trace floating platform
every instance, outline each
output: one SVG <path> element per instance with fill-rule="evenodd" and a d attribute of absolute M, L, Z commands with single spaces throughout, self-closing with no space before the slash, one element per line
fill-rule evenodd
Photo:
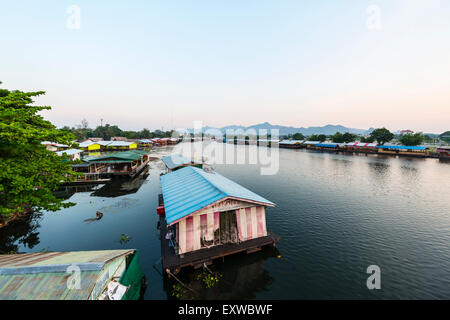
<path fill-rule="evenodd" d="M 267 236 L 253 239 L 237 243 L 231 243 L 215 246 L 210 248 L 206 248 L 183 254 L 177 255 L 173 247 L 169 245 L 169 240 L 165 239 L 165 235 L 167 231 L 167 227 L 164 215 L 160 215 L 159 219 L 161 247 L 162 267 L 166 273 L 168 269 L 172 273 L 177 274 L 183 267 L 190 267 L 199 268 L 204 264 L 209 265 L 216 259 L 223 258 L 226 256 L 241 252 L 251 253 L 261 250 L 263 246 L 271 245 L 273 246 L 282 239 L 277 235 L 269 231 L 268 232 Z"/>

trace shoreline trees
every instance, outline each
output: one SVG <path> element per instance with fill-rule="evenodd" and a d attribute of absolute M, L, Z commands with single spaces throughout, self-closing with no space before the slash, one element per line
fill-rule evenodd
<path fill-rule="evenodd" d="M 10 221 L 30 211 L 48 210 L 53 211 L 73 205 L 55 197 L 53 193 L 63 181 L 72 181 L 77 174 L 72 171 L 70 163 L 61 161 L 61 157 L 52 152 L 47 150 L 45 146 L 40 143 L 43 141 L 50 141 L 69 145 L 75 136 L 57 128 L 37 113 L 43 110 L 50 110 L 49 106 L 33 106 L 34 98 L 46 93 L 42 91 L 34 92 L 10 91 L 6 89 L 0 89 L 0 228 Z"/>

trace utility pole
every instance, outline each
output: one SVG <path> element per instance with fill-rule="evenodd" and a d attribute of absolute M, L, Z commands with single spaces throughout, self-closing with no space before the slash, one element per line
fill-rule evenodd
<path fill-rule="evenodd" d="M 103 127 L 103 119 L 101 117 L 100 121 L 101 119 L 101 127 Z"/>

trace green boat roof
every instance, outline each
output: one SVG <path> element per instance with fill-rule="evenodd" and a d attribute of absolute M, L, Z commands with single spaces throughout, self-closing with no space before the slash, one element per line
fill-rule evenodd
<path fill-rule="evenodd" d="M 120 258 L 135 253 L 135 249 L 128 249 L 126 250 L 106 250 L 96 251 L 33 253 L 0 255 L 0 300 L 9 300 L 13 299 L 26 300 L 36 299 L 41 300 L 57 300 L 61 299 L 68 300 L 89 299 L 91 293 L 99 277 L 106 266 Z M 71 266 L 79 268 L 80 274 L 80 285 L 78 289 L 71 289 L 67 286 L 70 275 L 75 274 L 68 271 Z"/>
<path fill-rule="evenodd" d="M 84 161 L 91 162 L 107 162 L 105 163 L 114 162 L 128 162 L 137 160 L 143 156 L 144 155 L 148 153 L 148 151 L 142 150 L 131 150 L 127 151 L 123 151 L 108 153 L 102 156 L 86 157 L 82 160 Z"/>

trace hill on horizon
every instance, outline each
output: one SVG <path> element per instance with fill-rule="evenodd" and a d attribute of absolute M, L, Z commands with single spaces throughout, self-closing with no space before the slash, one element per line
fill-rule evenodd
<path fill-rule="evenodd" d="M 220 128 L 213 127 L 207 126 L 203 127 L 203 131 L 210 129 L 218 130 L 225 134 L 227 130 L 241 130 L 245 131 L 250 129 L 256 130 L 257 133 L 260 130 L 267 130 L 269 134 L 271 129 L 279 129 L 279 135 L 281 136 L 298 133 L 302 133 L 303 135 L 308 136 L 315 134 L 319 134 L 332 135 L 337 132 L 344 133 L 349 133 L 361 135 L 366 135 L 371 133 L 375 128 L 365 129 L 350 128 L 340 125 L 333 125 L 329 124 L 324 126 L 300 127 L 298 128 L 290 126 L 273 125 L 268 122 L 264 122 L 264 123 L 247 126 L 235 125 L 231 125 Z M 193 132 L 193 129 L 189 129 L 188 132 Z"/>

